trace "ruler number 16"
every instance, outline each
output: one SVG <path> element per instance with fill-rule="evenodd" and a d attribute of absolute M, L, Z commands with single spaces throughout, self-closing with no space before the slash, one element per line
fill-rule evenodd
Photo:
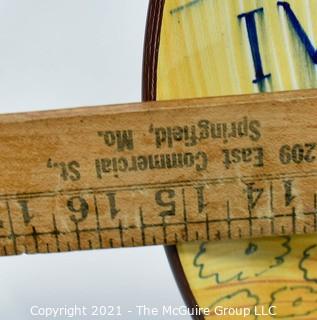
<path fill-rule="evenodd" d="M 72 212 L 75 213 L 79 213 L 81 217 L 77 217 L 77 215 L 73 214 L 70 217 L 70 218 L 74 223 L 78 223 L 86 219 L 88 215 L 89 211 L 89 206 L 86 200 L 83 198 L 79 196 L 75 196 L 68 199 L 67 204 L 68 209 Z"/>

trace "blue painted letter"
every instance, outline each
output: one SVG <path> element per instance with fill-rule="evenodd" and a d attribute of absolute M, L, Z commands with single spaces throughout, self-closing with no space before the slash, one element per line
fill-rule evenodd
<path fill-rule="evenodd" d="M 262 64 L 257 33 L 255 17 L 256 12 L 257 13 L 263 13 L 263 8 L 260 8 L 249 12 L 238 15 L 239 20 L 245 18 L 248 35 L 248 37 L 250 44 L 252 56 L 255 70 L 255 78 L 252 83 L 260 83 L 266 78 L 270 77 L 272 75 L 270 74 L 264 74 Z"/>
<path fill-rule="evenodd" d="M 304 46 L 313 62 L 317 65 L 317 53 L 309 38 L 300 23 L 296 16 L 292 10 L 289 3 L 284 1 L 278 1 L 277 4 L 278 6 L 282 6 L 284 9 L 288 18 L 294 29 L 300 40 Z"/>

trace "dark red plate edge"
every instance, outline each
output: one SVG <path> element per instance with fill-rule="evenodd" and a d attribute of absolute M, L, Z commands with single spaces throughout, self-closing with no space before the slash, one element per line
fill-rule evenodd
<path fill-rule="evenodd" d="M 165 1 L 166 0 L 149 0 L 145 32 L 143 54 L 142 85 L 142 101 L 152 101 L 156 100 L 157 70 L 161 26 Z M 196 308 L 197 303 L 186 277 L 178 254 L 176 246 L 165 246 L 165 251 L 179 289 L 186 304 L 190 308 Z M 196 316 L 191 316 L 196 320 L 205 320 L 201 314 Z"/>

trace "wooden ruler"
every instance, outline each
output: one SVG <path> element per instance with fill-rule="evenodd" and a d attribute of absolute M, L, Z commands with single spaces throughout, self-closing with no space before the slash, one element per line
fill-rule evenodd
<path fill-rule="evenodd" d="M 145 103 L 5 115 L 0 115 L 0 255 L 10 255 L 22 253 L 51 252 L 117 247 L 140 246 L 156 244 L 173 244 L 184 241 L 233 239 L 280 235 L 315 233 L 317 229 L 317 90 L 174 101 Z"/>

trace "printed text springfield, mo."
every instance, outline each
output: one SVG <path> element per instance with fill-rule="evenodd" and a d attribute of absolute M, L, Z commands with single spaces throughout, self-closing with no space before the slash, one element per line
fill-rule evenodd
<path fill-rule="evenodd" d="M 189 149 L 203 143 L 208 143 L 212 149 L 212 140 L 219 140 L 226 144 L 231 140 L 240 139 L 248 139 L 254 142 L 258 141 L 261 137 L 260 126 L 260 122 L 256 120 L 249 120 L 247 116 L 239 121 L 234 121 L 230 123 L 214 123 L 208 120 L 200 120 L 197 124 L 191 125 L 167 127 L 155 127 L 152 123 L 149 127 L 149 133 L 152 137 L 152 143 L 157 150 L 167 149 L 174 151 L 170 153 L 134 155 L 128 158 L 124 157 L 101 158 L 96 160 L 96 167 L 97 177 L 100 178 L 110 173 L 116 175 L 123 172 L 139 171 L 161 169 L 193 168 L 197 171 L 202 171 L 207 170 L 208 164 L 208 157 L 206 153 L 200 150 L 195 152 L 177 152 L 178 147 L 181 146 Z M 247 162 L 253 162 L 254 166 L 263 167 L 263 150 L 260 146 L 255 148 L 231 149 L 223 149 L 224 159 L 223 158 L 224 165 L 228 168 L 232 163 Z M 99 131 L 98 135 L 103 138 L 105 145 L 109 147 L 113 147 L 116 151 L 133 150 L 136 143 L 133 130 L 123 130 L 121 131 Z M 138 150 L 142 150 L 142 145 L 138 145 Z"/>

